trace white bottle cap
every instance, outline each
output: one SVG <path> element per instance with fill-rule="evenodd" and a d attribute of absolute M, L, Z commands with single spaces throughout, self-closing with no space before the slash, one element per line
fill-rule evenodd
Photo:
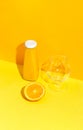
<path fill-rule="evenodd" d="M 25 47 L 28 48 L 35 48 L 37 46 L 37 42 L 33 40 L 29 40 L 25 41 Z"/>

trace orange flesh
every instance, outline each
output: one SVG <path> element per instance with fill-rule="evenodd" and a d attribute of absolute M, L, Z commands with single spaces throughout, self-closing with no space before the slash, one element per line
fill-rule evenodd
<path fill-rule="evenodd" d="M 38 98 L 40 97 L 43 92 L 43 89 L 40 85 L 34 84 L 32 85 L 31 85 L 28 87 L 26 92 L 28 97 L 33 99 Z"/>

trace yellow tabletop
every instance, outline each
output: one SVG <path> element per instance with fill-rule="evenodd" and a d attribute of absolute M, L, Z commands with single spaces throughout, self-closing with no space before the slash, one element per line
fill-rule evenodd
<path fill-rule="evenodd" d="M 40 76 L 37 82 L 38 82 L 42 83 L 46 88 L 46 93 L 45 95 L 40 101 L 36 102 L 31 102 L 27 101 L 22 97 L 21 92 L 22 88 L 30 82 L 23 80 L 19 72 L 16 64 L 4 61 L 0 61 L 0 130 L 83 130 L 83 81 L 78 80 L 74 79 L 71 78 L 64 83 L 64 90 L 59 92 L 56 92 L 55 89 L 47 85 L 47 82 L 46 84 Z"/>

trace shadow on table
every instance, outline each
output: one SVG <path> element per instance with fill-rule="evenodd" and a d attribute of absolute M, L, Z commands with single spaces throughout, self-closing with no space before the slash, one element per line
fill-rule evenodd
<path fill-rule="evenodd" d="M 24 94 L 25 85 L 21 90 L 21 95 L 26 101 L 26 98 Z"/>

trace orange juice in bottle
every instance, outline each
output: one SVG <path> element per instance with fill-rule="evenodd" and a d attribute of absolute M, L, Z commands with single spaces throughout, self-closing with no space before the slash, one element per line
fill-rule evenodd
<path fill-rule="evenodd" d="M 26 80 L 33 81 L 37 80 L 39 73 L 38 59 L 37 56 L 37 42 L 33 40 L 27 40 L 25 43 L 25 54 L 24 58 L 23 73 L 23 78 Z"/>

